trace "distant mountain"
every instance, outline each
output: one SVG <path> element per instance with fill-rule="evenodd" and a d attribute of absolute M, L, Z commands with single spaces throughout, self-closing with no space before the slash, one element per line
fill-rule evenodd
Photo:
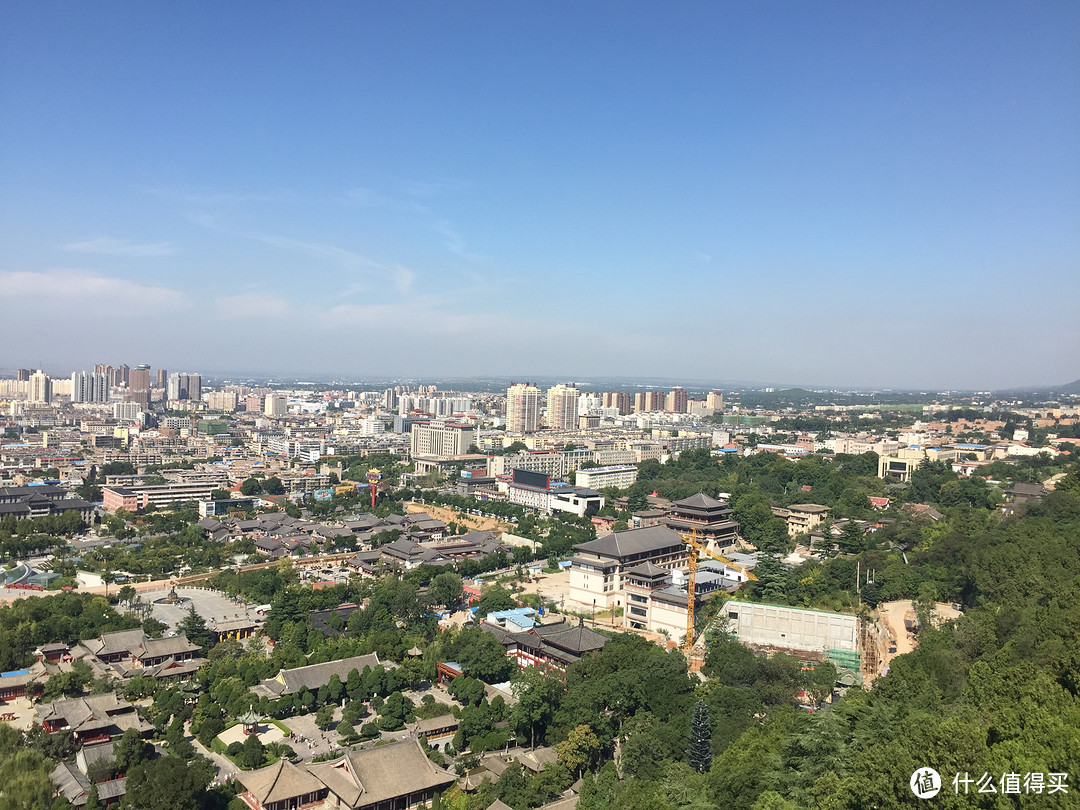
<path fill-rule="evenodd" d="M 1037 393 L 1041 394 L 1045 393 L 1060 394 L 1080 394 L 1080 378 L 1064 385 L 1027 386 L 1004 389 L 994 392 L 1001 394 Z"/>

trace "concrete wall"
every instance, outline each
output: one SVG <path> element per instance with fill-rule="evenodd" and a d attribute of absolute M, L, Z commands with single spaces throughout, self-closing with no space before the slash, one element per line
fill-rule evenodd
<path fill-rule="evenodd" d="M 830 648 L 849 650 L 857 650 L 857 617 L 853 615 L 807 610 L 781 606 L 735 601 L 728 601 L 723 608 L 723 614 L 728 617 L 730 630 L 735 633 L 741 642 L 754 645 L 765 645 L 811 652 L 823 652 Z"/>

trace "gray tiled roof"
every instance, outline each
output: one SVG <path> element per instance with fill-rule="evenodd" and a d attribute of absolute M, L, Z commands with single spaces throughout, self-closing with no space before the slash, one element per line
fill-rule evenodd
<path fill-rule="evenodd" d="M 727 508 L 727 504 L 722 501 L 713 498 L 702 493 L 697 494 L 675 502 L 672 506 L 704 509 Z"/>
<path fill-rule="evenodd" d="M 380 664 L 377 653 L 370 654 L 280 671 L 277 677 L 263 681 L 261 685 L 276 695 L 293 694 L 306 687 L 310 691 L 314 691 L 329 682 L 332 675 L 337 674 L 343 684 L 352 668 L 362 672 L 365 667 L 373 668 Z"/>
<path fill-rule="evenodd" d="M 664 549 L 682 545 L 682 539 L 677 533 L 666 527 L 657 525 L 610 534 L 585 543 L 574 546 L 575 551 L 597 554 L 603 556 L 621 558 L 658 551 Z"/>
<path fill-rule="evenodd" d="M 264 807 L 274 803 L 312 794 L 325 790 L 323 784 L 303 767 L 299 767 L 284 759 L 273 765 L 255 771 L 241 772 L 236 776 L 244 786 Z"/>
<path fill-rule="evenodd" d="M 344 769 L 330 762 L 307 766 L 334 793 L 340 796 L 350 806 L 374 806 L 400 797 L 430 789 L 442 789 L 450 786 L 457 779 L 454 775 L 435 766 L 420 749 L 418 741 L 414 739 L 375 748 L 348 752 L 343 761 Z"/>

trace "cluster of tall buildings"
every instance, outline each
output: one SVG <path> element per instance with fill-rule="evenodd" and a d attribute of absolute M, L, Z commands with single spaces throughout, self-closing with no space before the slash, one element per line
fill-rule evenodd
<path fill-rule="evenodd" d="M 542 424 L 550 429 L 569 430 L 579 426 L 579 416 L 584 415 L 579 404 L 592 402 L 606 409 L 617 409 L 619 414 L 664 411 L 683 414 L 692 412 L 717 413 L 723 409 L 723 398 L 720 392 L 710 392 L 705 400 L 690 400 L 686 391 L 678 385 L 669 391 L 653 390 L 643 391 L 632 394 L 628 392 L 605 392 L 601 395 L 582 394 L 574 384 L 557 384 L 548 389 L 546 395 L 533 383 L 512 383 L 507 390 L 506 413 L 506 429 L 508 433 L 535 433 Z"/>
<path fill-rule="evenodd" d="M 164 369 L 152 370 L 148 364 L 140 364 L 133 368 L 125 364 L 115 367 L 108 364 L 96 364 L 92 371 L 77 371 L 71 374 L 69 387 L 66 379 L 54 379 L 43 370 L 17 369 L 14 381 L 5 381 L 4 393 L 8 395 L 22 393 L 30 403 L 51 404 L 55 398 L 69 395 L 72 403 L 104 404 L 113 401 L 134 402 L 145 412 L 155 400 L 164 399 L 172 401 L 200 401 L 202 397 L 202 375 L 193 373 L 170 374 Z"/>
<path fill-rule="evenodd" d="M 202 391 L 201 374 L 186 373 L 175 373 L 168 376 L 167 389 L 167 399 L 171 401 L 199 401 L 202 397 Z"/>
<path fill-rule="evenodd" d="M 71 379 L 71 402 L 76 403 L 105 403 L 109 402 L 110 383 L 108 375 L 104 373 L 79 371 L 72 374 Z"/>

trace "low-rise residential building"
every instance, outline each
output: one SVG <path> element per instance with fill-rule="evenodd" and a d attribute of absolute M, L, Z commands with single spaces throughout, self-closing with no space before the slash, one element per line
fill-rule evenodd
<path fill-rule="evenodd" d="M 134 484 L 124 487 L 103 487 L 103 504 L 106 511 L 110 514 L 121 508 L 133 512 L 150 505 L 160 508 L 190 501 L 207 500 L 219 485 L 213 482 L 195 482 L 191 483 L 172 483 L 152 485 Z"/>
<path fill-rule="evenodd" d="M 641 629 L 659 633 L 671 639 L 680 640 L 685 637 L 688 608 L 688 574 L 681 569 L 669 570 L 644 562 L 628 570 L 624 576 L 626 603 L 622 625 L 629 629 Z M 733 593 L 746 579 L 745 572 L 738 571 L 718 561 L 706 560 L 699 564 L 695 577 L 695 616 L 707 600 L 724 590 Z"/>
<path fill-rule="evenodd" d="M 883 456 L 879 459 L 878 477 L 899 482 L 910 482 L 912 473 L 923 463 L 927 461 L 936 461 L 951 462 L 957 460 L 963 453 L 955 448 L 945 448 L 912 446 L 898 450 L 895 455 Z"/>
<path fill-rule="evenodd" d="M 797 537 L 802 534 L 809 534 L 828 517 L 829 507 L 815 504 L 793 504 L 785 508 L 772 508 L 773 514 L 785 520 L 787 527 L 787 531 L 790 537 Z"/>

